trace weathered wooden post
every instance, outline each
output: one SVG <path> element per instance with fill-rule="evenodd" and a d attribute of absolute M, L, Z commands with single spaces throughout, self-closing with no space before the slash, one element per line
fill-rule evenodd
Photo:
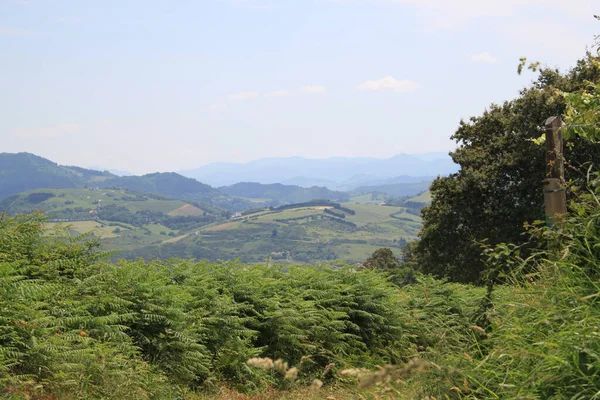
<path fill-rule="evenodd" d="M 562 121 L 559 117 L 550 117 L 545 121 L 547 151 L 546 158 L 546 178 L 543 182 L 544 186 L 545 217 L 547 226 L 552 226 L 559 222 L 566 213 L 566 200 L 564 170 L 563 145 L 563 140 L 561 131 Z"/>

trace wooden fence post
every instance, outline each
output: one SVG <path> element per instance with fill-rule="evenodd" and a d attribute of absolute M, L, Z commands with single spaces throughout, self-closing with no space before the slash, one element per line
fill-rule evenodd
<path fill-rule="evenodd" d="M 566 214 L 566 200 L 564 170 L 563 145 L 563 140 L 561 131 L 562 121 L 559 117 L 550 117 L 545 121 L 547 151 L 546 156 L 546 178 L 543 182 L 544 188 L 545 217 L 547 226 L 552 226 L 560 222 L 561 218 Z"/>

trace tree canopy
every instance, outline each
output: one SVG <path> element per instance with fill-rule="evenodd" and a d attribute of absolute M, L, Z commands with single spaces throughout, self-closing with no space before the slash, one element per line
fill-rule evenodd
<path fill-rule="evenodd" d="M 363 265 L 367 268 L 376 269 L 397 269 L 400 265 L 399 259 L 394 254 L 391 249 L 387 248 L 380 248 L 375 251 L 372 256 L 367 259 Z"/>
<path fill-rule="evenodd" d="M 418 242 L 408 255 L 412 262 L 418 264 L 422 271 L 462 282 L 478 282 L 484 267 L 481 257 L 481 243 L 486 242 L 492 245 L 503 242 L 525 244 L 524 224 L 543 219 L 543 197 L 541 188 L 545 173 L 545 149 L 535 141 L 543 132 L 542 124 L 549 116 L 564 115 L 567 109 L 568 93 L 579 92 L 594 82 L 600 82 L 600 68 L 597 58 L 589 54 L 565 75 L 556 69 L 542 68 L 539 72 L 539 77 L 515 99 L 501 104 L 493 104 L 481 115 L 462 122 L 453 137 L 459 147 L 450 155 L 461 168 L 458 173 L 436 179 L 431 186 L 432 204 L 423 210 L 423 227 Z M 567 180 L 585 180 L 581 166 L 586 163 L 600 161 L 600 147 L 582 137 L 573 137 L 565 147 L 566 171 Z"/>

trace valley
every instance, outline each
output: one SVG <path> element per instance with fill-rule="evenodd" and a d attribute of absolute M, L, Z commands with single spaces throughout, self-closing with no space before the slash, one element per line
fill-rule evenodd
<path fill-rule="evenodd" d="M 362 262 L 379 247 L 390 247 L 399 255 L 404 245 L 415 238 L 420 226 L 420 218 L 413 208 L 383 205 L 374 201 L 339 203 L 328 201 L 315 201 L 261 209 L 232 214 L 228 211 L 149 194 L 125 190 L 69 189 L 31 190 L 5 200 L 0 205 L 12 214 L 26 214 L 38 210 L 47 214 L 50 228 L 65 228 L 73 235 L 90 234 L 98 238 L 105 249 L 118 251 L 114 257 L 134 259 L 141 256 L 146 259 L 180 257 L 214 260 L 238 259 L 247 262 L 277 261 L 311 263 L 330 261 Z M 377 196 L 362 195 L 367 200 Z"/>
<path fill-rule="evenodd" d="M 157 246 L 136 249 L 121 255 L 128 258 L 145 257 L 154 254 L 160 254 L 162 258 L 187 256 L 191 258 L 215 260 L 220 259 L 239 259 L 245 262 L 262 262 L 266 261 L 311 263 L 329 261 L 362 262 L 378 248 L 385 247 L 393 249 L 398 256 L 407 241 L 414 240 L 420 227 L 420 217 L 407 212 L 408 208 L 384 206 L 369 204 L 344 203 L 340 205 L 333 203 L 330 205 L 292 205 L 284 210 L 266 209 L 229 219 L 225 222 L 217 222 L 168 240 Z M 333 204 L 339 207 L 344 211 L 334 208 Z"/>
<path fill-rule="evenodd" d="M 338 191 L 316 186 L 307 188 L 293 185 L 240 182 L 229 186 L 216 188 L 175 173 L 157 173 L 140 176 L 116 176 L 110 173 L 74 167 L 64 167 L 30 154 L 0 154 L 0 166 L 5 159 L 5 166 L 17 160 L 21 168 L 28 171 L 27 179 L 14 168 L 5 168 L 2 176 L 7 187 L 32 188 L 0 198 L 0 211 L 10 215 L 25 214 L 40 211 L 46 215 L 51 229 L 65 229 L 73 236 L 88 234 L 98 239 L 104 249 L 114 251 L 113 259 L 153 259 L 186 258 L 215 261 L 236 259 L 251 263 L 276 262 L 312 263 L 335 262 L 361 263 L 380 247 L 389 247 L 398 257 L 406 244 L 415 239 L 421 225 L 420 208 L 428 204 L 426 198 L 411 199 L 409 195 L 419 195 L 430 186 L 426 179 L 401 177 L 386 186 L 381 180 L 347 191 Z"/>

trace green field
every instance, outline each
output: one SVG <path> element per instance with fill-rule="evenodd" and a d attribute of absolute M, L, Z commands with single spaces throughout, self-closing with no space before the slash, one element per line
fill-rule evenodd
<path fill-rule="evenodd" d="M 369 204 L 379 204 L 386 201 L 385 200 L 386 196 L 384 194 L 380 193 L 369 193 L 365 194 L 361 194 L 353 196 L 350 200 L 352 203 Z"/>
<path fill-rule="evenodd" d="M 21 193 L 2 202 L 0 209 L 10 214 L 24 214 L 39 210 L 46 214 L 50 222 L 49 227 L 65 227 L 74 235 L 90 233 L 99 238 L 106 249 L 129 250 L 156 245 L 185 236 L 189 232 L 221 219 L 194 205 L 178 200 L 169 199 L 158 196 L 124 190 L 102 189 L 38 189 Z"/>
<path fill-rule="evenodd" d="M 92 233 L 96 236 L 105 239 L 119 237 L 120 233 L 114 232 L 116 228 L 115 226 L 110 226 L 99 221 L 77 221 L 68 223 L 57 222 L 48 224 L 48 229 L 62 228 L 66 228 L 70 231 L 76 234 L 81 234 Z M 127 231 L 123 228 L 119 229 L 123 232 Z"/>
<path fill-rule="evenodd" d="M 168 213 L 186 205 L 185 201 L 165 199 L 156 196 L 142 195 L 131 191 L 104 189 L 100 190 L 92 189 L 37 189 L 21 193 L 16 199 L 6 199 L 4 208 L 13 213 L 29 213 L 37 209 L 43 210 L 50 216 L 69 217 L 64 212 L 78 208 L 85 208 L 87 212 L 94 210 L 100 205 L 112 204 L 122 206 L 133 212 L 145 210 Z M 30 196 L 36 194 L 47 194 L 53 196 L 41 202 L 31 201 Z"/>
<path fill-rule="evenodd" d="M 135 258 L 139 256 L 150 258 L 188 257 L 213 260 L 238 258 L 247 262 L 263 262 L 268 259 L 310 263 L 330 261 L 364 262 L 377 248 L 390 247 L 398 256 L 406 242 L 414 240 L 420 227 L 420 218 L 403 208 L 370 203 L 347 202 L 340 205 L 306 205 L 285 209 L 264 209 L 244 216 L 228 219 L 218 215 L 212 215 L 192 204 L 152 195 L 120 190 L 55 189 L 24 192 L 2 205 L 10 213 L 28 213 L 38 209 L 46 213 L 52 223 L 67 226 L 72 234 L 90 233 L 99 238 L 106 249 L 122 251 L 115 257 Z"/>
<path fill-rule="evenodd" d="M 408 201 L 424 203 L 431 203 L 432 198 L 431 197 L 431 193 L 429 190 L 419 195 L 408 199 Z"/>
<path fill-rule="evenodd" d="M 362 262 L 378 248 L 389 247 L 399 256 L 403 246 L 409 241 L 414 240 L 420 227 L 420 217 L 407 213 L 405 208 L 366 204 L 344 203 L 341 207 L 354 211 L 355 214 L 325 206 L 306 206 L 283 210 L 264 210 L 220 223 L 212 224 L 193 232 L 167 239 L 159 247 L 162 254 L 178 254 L 183 251 L 187 257 L 215 259 L 239 259 L 249 262 L 262 262 L 266 260 L 314 263 L 339 260 L 354 263 Z M 159 250 L 155 248 L 146 248 L 133 253 L 143 256 Z M 340 216 L 326 213 L 326 208 Z"/>

